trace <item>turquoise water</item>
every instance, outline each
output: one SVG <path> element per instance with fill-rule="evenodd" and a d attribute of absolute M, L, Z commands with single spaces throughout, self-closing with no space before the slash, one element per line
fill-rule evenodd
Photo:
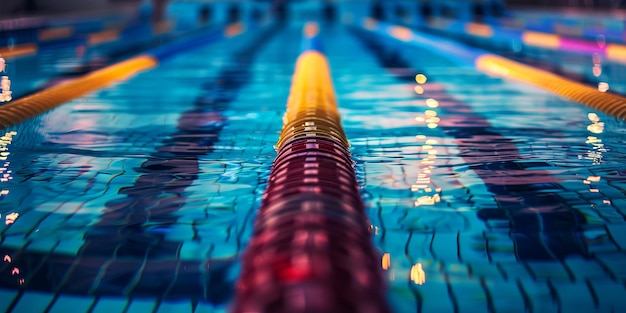
<path fill-rule="evenodd" d="M 626 188 L 624 123 L 531 86 L 482 75 L 473 69 L 455 67 L 440 55 L 336 25 L 324 27 L 322 37 L 330 64 L 346 135 L 351 142 L 362 195 L 368 207 L 374 243 L 381 253 L 381 266 L 389 280 L 389 299 L 395 312 L 618 312 L 624 310 L 626 247 Z M 299 54 L 301 26 L 296 23 L 284 27 L 264 29 L 188 52 L 136 77 L 80 98 L 7 131 L 1 143 L 5 149 L 0 210 L 4 223 L 0 224 L 0 295 L 0 311 L 28 312 L 200 312 L 226 311 L 238 273 L 239 257 L 251 233 L 255 210 L 259 207 L 275 153 L 273 145 L 277 141 L 295 60 Z M 416 74 L 426 75 L 425 84 L 416 84 Z"/>

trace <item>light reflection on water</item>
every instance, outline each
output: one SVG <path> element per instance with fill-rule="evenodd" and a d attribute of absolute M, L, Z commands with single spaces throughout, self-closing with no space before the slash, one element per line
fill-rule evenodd
<path fill-rule="evenodd" d="M 418 298 L 428 306 L 433 301 L 450 304 L 450 290 L 471 286 L 471 297 L 457 291 L 461 305 L 483 304 L 486 298 L 482 290 L 503 284 L 503 295 L 520 300 L 518 286 L 526 286 L 530 303 L 551 305 L 550 292 L 543 282 L 570 287 L 569 272 L 584 273 L 584 268 L 561 265 L 579 259 L 599 267 L 593 255 L 621 253 L 606 229 L 611 223 L 622 223 L 626 174 L 623 169 L 625 146 L 623 124 L 533 89 L 480 76 L 471 71 L 433 67 L 425 74 L 411 69 L 395 70 L 395 74 L 384 73 L 368 51 L 358 50 L 349 56 L 338 50 L 344 43 L 329 46 L 344 124 L 352 145 L 363 194 L 372 220 L 371 231 L 381 252 L 381 268 L 388 272 L 395 305 L 413 313 Z M 182 295 L 195 292 L 181 282 L 217 281 L 219 291 L 213 296 L 222 302 L 226 297 L 232 276 L 233 258 L 244 245 L 254 205 L 258 204 L 273 155 L 272 149 L 284 100 L 280 92 L 265 85 L 250 92 L 237 110 L 184 111 L 192 106 L 158 104 L 162 114 L 148 113 L 134 120 L 125 108 L 131 100 L 119 96 L 136 88 L 125 85 L 66 108 L 74 114 L 67 120 L 63 110 L 42 118 L 50 125 L 36 158 L 20 169 L 26 187 L 38 188 L 36 197 L 23 190 L 15 202 L 36 208 L 23 215 L 4 214 L 11 227 L 2 231 L 15 241 L 3 241 L 4 247 L 22 248 L 14 238 L 24 236 L 30 240 L 27 249 L 54 251 L 70 257 L 50 266 L 63 274 L 85 241 L 97 237 L 106 242 L 90 249 L 95 255 L 91 270 L 116 273 L 135 253 L 140 267 L 149 254 L 158 264 L 142 273 L 155 283 L 142 283 L 145 289 L 174 288 Z M 122 275 L 99 278 L 105 289 L 98 289 L 92 281 L 77 279 L 62 287 L 116 293 L 117 281 L 130 278 Z M 150 212 L 152 220 L 137 227 L 123 212 L 165 206 Z M 28 272 L 6 253 L 11 282 Z M 261 67 L 287 87 L 289 69 L 283 60 L 274 60 L 286 69 L 278 76 L 270 65 Z M 198 136 L 207 138 L 213 154 L 200 157 Z M 111 225 L 91 228 L 107 209 Z M 613 283 L 604 271 L 599 271 L 597 281 Z M 118 101 L 117 107 L 95 100 L 110 97 Z M 160 153 L 175 154 L 175 163 L 168 163 Z M 153 109 L 154 103 L 138 103 L 135 109 Z M 134 127 L 125 131 L 114 117 Z M 259 108 L 258 102 L 272 102 L 278 105 Z M 38 227 L 29 230 L 19 229 L 28 222 Z M 34 246 L 47 240 L 51 239 L 53 246 Z M 131 293 L 134 287 L 125 284 L 122 292 Z M 181 96 L 191 89 L 178 85 Z M 226 132 L 215 138 L 223 127 L 232 127 Z M 424 62 L 440 62 L 423 55 Z M 85 238 L 85 228 L 93 231 L 89 238 Z M 197 262 L 210 255 L 212 262 Z M 179 280 L 169 269 L 186 278 Z M 346 40 L 345 32 L 334 39 Z M 111 241 L 116 251 L 106 250 Z M 38 219 L 42 211 L 49 220 Z M 410 77 L 397 79 L 398 72 Z M 180 121 L 189 127 L 175 127 Z M 172 258 L 162 257 L 166 249 Z M 273 48 L 282 52 L 282 43 Z M 137 100 L 148 96 L 139 92 Z"/>
<path fill-rule="evenodd" d="M 357 159 L 360 181 L 373 223 L 379 230 L 373 240 L 382 251 L 384 264 L 389 267 L 392 291 L 390 295 L 398 312 L 411 312 L 415 304 L 427 312 L 454 310 L 433 303 L 451 297 L 462 307 L 480 308 L 486 303 L 457 291 L 467 290 L 480 297 L 516 298 L 520 292 L 515 281 L 528 293 L 528 306 L 533 308 L 550 307 L 553 303 L 576 295 L 568 293 L 545 299 L 540 297 L 537 290 L 544 287 L 541 282 L 557 276 L 541 270 L 542 266 L 563 271 L 566 281 L 553 282 L 555 288 L 570 288 L 570 277 L 579 278 L 585 267 L 598 265 L 600 258 L 621 264 L 624 258 L 610 252 L 620 250 L 607 233 L 608 225 L 624 223 L 624 212 L 618 203 L 625 204 L 626 173 L 619 169 L 624 160 L 623 123 L 568 102 L 535 88 L 486 77 L 464 69 L 448 70 L 437 57 L 418 49 L 404 47 L 396 50 L 397 43 L 384 41 L 381 50 L 365 38 L 358 45 L 369 47 L 371 54 L 349 55 L 354 69 L 370 70 L 335 72 L 338 91 L 368 88 L 369 94 L 380 95 L 386 89 L 394 93 L 368 102 L 349 93 L 340 96 L 346 130 Z M 402 57 L 415 69 L 411 75 L 390 77 L 365 65 L 375 62 L 402 73 Z M 412 193 L 441 187 L 440 202 Z M 378 77 L 378 84 L 363 86 L 355 76 Z M 609 274 L 601 274 L 597 281 L 623 289 L 620 284 L 614 284 Z M 427 119 L 437 117 L 437 127 L 429 128 Z M 424 84 L 418 84 L 417 73 L 428 77 Z M 421 271 L 429 281 L 420 287 Z M 485 286 L 481 292 L 469 287 L 474 284 Z M 509 307 L 511 312 L 521 310 L 522 305 Z M 410 126 L 403 117 L 412 117 L 414 124 Z M 378 115 L 369 114 L 373 104 Z M 407 94 L 413 94 L 414 100 L 406 100 Z M 443 296 L 436 291 L 446 289 Z M 408 280 L 415 288 L 405 285 Z"/>

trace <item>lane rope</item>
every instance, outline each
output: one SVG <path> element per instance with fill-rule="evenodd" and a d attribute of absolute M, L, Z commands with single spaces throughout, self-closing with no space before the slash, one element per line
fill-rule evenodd
<path fill-rule="evenodd" d="M 253 236 L 243 255 L 241 274 L 236 285 L 236 295 L 232 312 L 390 312 L 386 299 L 386 292 L 380 257 L 371 242 L 370 224 L 359 192 L 348 143 L 342 128 L 327 60 L 322 51 L 317 24 L 309 23 L 304 28 L 303 51 L 297 60 L 280 136 L 276 146 L 278 153 L 273 163 L 267 188 L 255 220 Z"/>
<path fill-rule="evenodd" d="M 0 107 L 0 128 L 5 129 L 41 114 L 48 110 L 88 93 L 105 87 L 115 82 L 128 79 L 143 71 L 156 67 L 160 62 L 193 48 L 212 42 L 238 35 L 249 29 L 255 29 L 252 27 L 246 28 L 239 24 L 235 24 L 219 29 L 208 34 L 204 33 L 188 39 L 178 41 L 168 45 L 151 50 L 143 54 L 98 70 L 80 77 L 8 103 Z M 233 32 L 233 26 L 237 30 Z"/>
<path fill-rule="evenodd" d="M 520 81 L 536 86 L 568 99 L 585 105 L 626 121 L 626 98 L 615 94 L 600 91 L 597 89 L 552 73 L 499 56 L 477 48 L 472 48 L 438 36 L 421 33 L 405 27 L 385 23 L 367 18 L 364 21 L 360 28 L 386 36 L 390 36 L 399 40 L 419 46 L 439 53 L 444 52 L 444 57 L 448 58 L 461 66 L 471 66 L 486 74 Z"/>

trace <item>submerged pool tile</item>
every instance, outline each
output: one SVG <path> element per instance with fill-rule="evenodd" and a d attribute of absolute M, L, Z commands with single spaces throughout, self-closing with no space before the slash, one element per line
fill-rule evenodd
<path fill-rule="evenodd" d="M 82 297 L 66 295 L 60 295 L 56 300 L 50 309 L 47 313 L 65 313 L 70 312 L 75 313 L 88 312 L 92 305 L 94 301 L 94 297 Z"/>
<path fill-rule="evenodd" d="M 600 253 L 595 255 L 595 258 L 606 268 L 607 268 L 611 275 L 617 279 L 622 280 L 626 280 L 626 254 L 621 252 L 617 252 L 613 253 Z"/>
<path fill-rule="evenodd" d="M 176 260 L 150 260 L 143 266 L 141 276 L 138 282 L 133 286 L 132 293 L 135 294 L 142 294 L 163 295 L 168 289 L 175 278 L 175 274 L 178 263 Z"/>
<path fill-rule="evenodd" d="M 615 252 L 619 252 L 620 249 L 610 237 L 606 229 L 602 228 L 603 229 L 591 229 L 587 231 L 584 231 L 583 235 L 587 246 L 586 247 L 589 254 L 595 255 L 599 255 L 610 254 Z"/>
<path fill-rule="evenodd" d="M 7 226 L 3 222 L 1 227 L 5 228 L 2 232 L 3 235 L 8 236 L 17 235 L 19 234 L 24 235 L 31 232 L 35 230 L 35 229 L 41 221 L 47 217 L 49 213 L 36 210 L 30 210 L 20 214 L 18 219 L 16 219 L 14 223 Z"/>
<path fill-rule="evenodd" d="M 192 312 L 197 313 L 214 313 L 218 312 L 214 306 L 209 303 L 201 301 L 196 305 L 196 306 L 195 310 Z"/>
<path fill-rule="evenodd" d="M 611 202 L 613 207 L 617 210 L 623 215 L 626 216 L 626 199 L 612 199 Z M 625 189 L 626 191 L 626 187 L 625 185 Z"/>
<path fill-rule="evenodd" d="M 484 260 L 487 262 L 469 262 L 468 267 L 472 277 L 480 279 L 481 277 L 487 281 L 492 281 L 496 282 L 503 281 L 504 277 L 498 268 L 494 263 L 488 263 L 488 260 Z"/>
<path fill-rule="evenodd" d="M 407 247 L 407 254 L 415 259 L 425 258 L 429 259 L 433 257 L 430 251 L 430 247 L 433 237 L 433 233 L 412 232 Z"/>
<path fill-rule="evenodd" d="M 491 232 L 488 236 L 488 244 L 489 254 L 493 262 L 500 262 L 504 263 L 511 262 L 516 262 L 517 258 L 515 252 L 515 244 L 511 238 L 509 237 L 508 233 L 495 233 Z"/>
<path fill-rule="evenodd" d="M 499 262 L 498 265 L 503 275 L 508 280 L 520 278 L 530 280 L 532 276 L 531 275 L 524 264 L 516 262 Z"/>
<path fill-rule="evenodd" d="M 574 283 L 554 283 L 554 289 L 558 296 L 561 310 L 563 312 L 580 313 L 595 312 L 595 307 L 594 300 L 588 285 L 584 282 L 578 282 Z"/>
<path fill-rule="evenodd" d="M 598 312 L 626 312 L 626 289 L 622 283 L 604 280 L 601 281 L 591 280 L 589 282 L 598 298 Z"/>
<path fill-rule="evenodd" d="M 58 214 L 52 213 L 45 218 L 38 224 L 29 237 L 37 237 L 41 235 L 40 233 L 46 234 L 49 236 L 55 236 L 55 232 L 61 227 L 65 226 L 64 224 L 67 219 L 74 214 Z"/>
<path fill-rule="evenodd" d="M 233 242 L 214 242 L 214 248 L 211 253 L 211 257 L 221 259 L 227 259 L 235 257 L 239 253 L 241 248 Z"/>
<path fill-rule="evenodd" d="M 167 228 L 166 239 L 170 241 L 185 242 L 189 241 L 193 239 L 195 235 L 192 225 L 179 223 L 180 224 L 169 225 Z"/>
<path fill-rule="evenodd" d="M 192 312 L 192 305 L 191 301 L 187 300 L 183 301 L 175 302 L 161 302 L 159 306 L 156 311 L 156 313 L 183 313 Z"/>
<path fill-rule="evenodd" d="M 569 257 L 564 260 L 565 264 L 573 275 L 576 281 L 588 279 L 595 280 L 606 280 L 611 279 L 609 275 L 595 259 L 585 259 L 578 257 Z"/>
<path fill-rule="evenodd" d="M 460 258 L 465 262 L 489 262 L 489 258 L 487 254 L 486 240 L 482 236 L 482 234 L 475 234 L 463 232 L 459 234 L 459 238 Z"/>
<path fill-rule="evenodd" d="M 176 269 L 175 280 L 170 281 L 170 288 L 168 296 L 171 296 L 180 298 L 192 295 L 204 295 L 205 293 L 204 285 L 208 283 L 207 278 L 204 272 L 205 269 L 201 268 L 197 262 L 185 261 L 179 261 Z"/>
<path fill-rule="evenodd" d="M 28 240 L 22 235 L 13 235 L 9 236 L 0 236 L 0 238 L 1 246 L 5 248 L 18 249 L 20 249 L 28 243 Z"/>
<path fill-rule="evenodd" d="M 94 257 L 89 258 L 83 257 L 74 261 L 70 255 L 67 259 L 59 259 L 57 263 L 48 262 L 49 266 L 55 268 L 55 272 L 63 273 L 59 277 L 67 277 L 66 282 L 62 287 L 60 291 L 74 294 L 79 293 L 83 293 L 91 288 L 94 282 L 94 280 L 100 272 L 107 259 Z M 72 270 L 68 273 L 66 273 L 67 270 Z"/>
<path fill-rule="evenodd" d="M 495 281 L 486 280 L 485 287 L 489 292 L 494 311 L 497 313 L 508 313 L 527 312 L 526 310 L 523 296 L 516 282 L 512 280 L 504 281 L 499 280 Z"/>
<path fill-rule="evenodd" d="M 130 303 L 125 312 L 126 313 L 151 313 L 155 310 L 157 303 L 155 299 L 146 299 L 134 298 Z"/>
<path fill-rule="evenodd" d="M 31 241 L 26 248 L 26 250 L 31 251 L 46 253 L 48 253 L 52 252 L 57 245 L 58 244 L 58 240 L 49 238 L 38 238 L 36 239 Z"/>
<path fill-rule="evenodd" d="M 532 273 L 533 277 L 538 280 L 549 280 L 553 281 L 557 280 L 559 281 L 564 280 L 569 281 L 570 277 L 566 269 L 563 264 L 557 261 L 527 261 L 526 264 Z"/>
<path fill-rule="evenodd" d="M 601 217 L 606 220 L 607 224 L 622 225 L 626 225 L 626 221 L 624 220 L 624 216 L 618 211 L 613 208 L 612 206 L 605 204 L 598 204 L 596 207 Z"/>
<path fill-rule="evenodd" d="M 41 293 L 40 292 L 26 291 L 19 299 L 19 300 L 11 312 L 19 313 L 24 312 L 44 312 L 54 298 L 53 294 Z"/>
<path fill-rule="evenodd" d="M 529 280 L 519 280 L 524 292 L 530 301 L 531 311 L 541 313 L 554 313 L 561 312 L 558 307 L 558 303 L 557 299 L 553 298 L 549 287 L 547 283 L 543 282 L 536 282 Z"/>
<path fill-rule="evenodd" d="M 403 278 L 396 277 L 396 280 L 389 283 L 389 301 L 394 313 L 411 313 L 416 312 L 419 305 L 418 301 L 413 293 L 409 292 L 406 288 L 407 281 Z"/>
<path fill-rule="evenodd" d="M 465 280 L 467 281 L 450 281 L 451 290 L 457 301 L 459 312 L 463 313 L 486 312 L 488 311 L 488 299 L 482 287 L 478 281 Z"/>
<path fill-rule="evenodd" d="M 427 281 L 424 285 L 416 287 L 423 301 L 421 305 L 422 309 L 422 312 L 455 312 L 453 302 L 448 291 L 448 285 L 443 281 Z"/>
<path fill-rule="evenodd" d="M 100 297 L 97 303 L 94 304 L 93 308 L 90 313 L 107 313 L 120 312 L 124 312 L 124 310 L 128 305 L 128 299 L 124 298 Z"/>
<path fill-rule="evenodd" d="M 0 289 L 0 299 L 2 299 L 0 302 L 0 312 L 7 312 L 8 308 L 9 308 L 19 292 L 16 290 L 10 290 Z"/>
<path fill-rule="evenodd" d="M 619 225 L 606 225 L 606 228 L 611 238 L 620 249 L 621 250 L 626 250 L 626 224 L 623 224 Z"/>
<path fill-rule="evenodd" d="M 68 254 L 72 255 L 76 255 L 79 250 L 80 250 L 84 243 L 85 242 L 81 239 L 69 238 L 61 240 L 60 240 L 58 245 L 54 248 L 54 253 Z"/>
<path fill-rule="evenodd" d="M 182 246 L 179 253 L 179 260 L 201 260 L 205 258 L 209 253 L 212 247 L 212 245 L 208 243 L 195 241 L 186 241 L 182 243 Z"/>
<path fill-rule="evenodd" d="M 450 233 L 436 232 L 432 244 L 432 250 L 437 260 L 447 262 L 459 262 L 458 253 L 458 244 L 457 240 L 458 234 L 456 233 Z"/>
<path fill-rule="evenodd" d="M 105 265 L 107 267 L 102 269 L 104 274 L 101 279 L 101 280 L 94 282 L 93 292 L 106 295 L 122 295 L 127 288 L 132 288 L 131 284 L 133 283 L 142 265 L 142 260 L 121 260 L 115 259 Z"/>

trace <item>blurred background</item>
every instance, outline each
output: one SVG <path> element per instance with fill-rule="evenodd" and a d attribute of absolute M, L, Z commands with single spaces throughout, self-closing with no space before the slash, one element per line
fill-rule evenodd
<path fill-rule="evenodd" d="M 80 12 L 84 13 L 92 11 L 113 10 L 123 7 L 137 7 L 144 1 L 140 0 L 91 0 L 87 1 L 79 0 L 58 0 L 54 1 L 46 0 L 3 0 L 0 6 L 0 18 L 42 14 Z M 507 6 L 514 7 L 557 8 L 574 8 L 604 10 L 609 10 L 622 9 L 626 8 L 626 1 L 622 0 L 505 0 L 504 2 Z M 157 2 L 203 2 L 207 3 L 216 2 L 243 2 L 238 0 L 228 1 L 202 0 L 175 1 L 173 0 L 160 0 Z M 290 0 L 289 2 L 322 2 L 317 0 Z M 455 0 L 454 2 L 478 2 L 470 0 Z M 272 0 L 259 0 L 259 2 L 272 2 Z M 354 1 L 331 1 L 334 2 L 356 2 Z"/>

